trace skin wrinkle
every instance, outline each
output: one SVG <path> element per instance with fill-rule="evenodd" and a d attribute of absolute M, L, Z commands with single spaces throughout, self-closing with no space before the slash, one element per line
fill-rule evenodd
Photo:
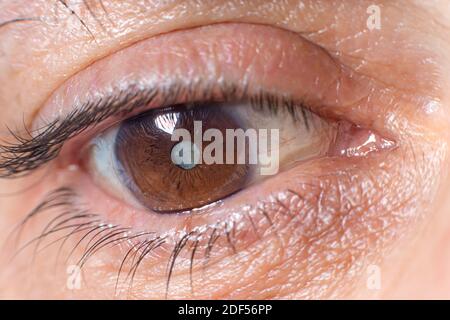
<path fill-rule="evenodd" d="M 315 245 L 319 245 L 323 242 L 323 238 L 320 237 L 320 234 L 316 235 L 317 238 L 312 238 L 310 242 L 311 244 Z M 312 271 L 314 271 L 317 264 L 313 261 L 310 260 L 308 264 Z M 309 282 L 312 279 L 320 277 L 315 272 L 311 274 Z M 306 292 L 304 297 L 311 296 L 317 296 L 317 291 L 314 295 L 310 292 Z M 298 267 L 296 268 L 292 268 L 292 269 L 294 273 L 294 270 L 303 270 L 306 268 L 302 267 Z M 347 215 L 348 217 L 352 217 L 344 210 L 340 210 L 342 211 L 342 215 Z M 296 250 L 301 250 L 302 246 L 298 244 L 294 246 L 298 249 Z M 327 233 L 328 228 L 323 229 L 323 233 Z M 347 252 L 349 251 L 344 248 L 342 248 L 342 252 Z M 286 283 L 295 283 L 295 281 L 289 281 Z M 349 244 L 355 241 L 347 241 Z M 375 212 L 379 212 L 382 210 L 375 210 Z M 342 269 L 347 270 L 348 266 Z M 303 287 L 308 288 L 307 284 Z M 320 189 L 324 190 L 327 188 L 322 188 Z M 340 198 L 339 194 L 336 198 Z M 326 196 L 322 198 L 330 198 Z M 361 239 L 367 238 L 365 237 L 361 237 Z M 386 183 L 387 186 L 390 183 Z M 395 206 L 396 205 L 391 206 L 394 208 Z M 325 208 L 328 206 L 322 206 Z M 306 252 L 309 249 L 305 249 Z M 323 291 L 323 288 L 319 289 Z M 345 264 L 345 258 L 344 260 L 343 264 L 344 262 Z M 296 238 L 298 237 L 294 237 L 292 238 Z M 289 261 L 289 259 L 285 260 Z M 278 269 L 274 269 L 272 270 L 276 270 Z M 355 258 L 352 259 L 356 259 L 356 256 Z"/>
<path fill-rule="evenodd" d="M 231 279 L 226 272 L 235 272 L 237 278 L 254 270 L 249 266 L 238 272 L 233 269 L 233 262 L 219 264 L 209 272 L 223 269 L 226 274 L 216 273 L 215 277 L 206 270 L 211 290 L 206 289 L 199 293 L 211 297 L 257 297 L 286 298 L 341 297 L 346 293 L 351 296 L 362 292 L 369 296 L 374 293 L 364 291 L 365 279 L 357 279 L 356 275 L 364 275 L 364 263 L 376 261 L 382 265 L 380 254 L 396 244 L 399 236 L 405 234 L 419 219 L 411 214 L 422 208 L 431 208 L 439 182 L 439 177 L 448 177 L 443 165 L 447 160 L 447 137 L 446 116 L 434 126 L 437 116 L 425 117 L 421 112 L 411 118 L 416 105 L 407 98 L 386 104 L 397 112 L 396 117 L 405 123 L 392 122 L 392 130 L 398 134 L 400 149 L 388 154 L 384 160 L 378 158 L 351 165 L 314 168 L 322 173 L 315 196 L 326 202 L 317 202 L 313 210 L 315 219 L 307 216 L 287 226 L 292 231 L 284 243 L 275 243 L 269 253 L 263 251 L 268 249 L 262 246 L 254 261 L 242 260 L 248 264 L 267 266 L 256 272 L 256 279 L 263 279 L 269 270 L 268 282 L 244 279 L 235 283 L 231 280 L 222 286 L 213 284 L 214 280 Z M 76 73 L 85 66 L 87 53 L 68 72 L 63 66 L 60 77 L 30 101 L 41 101 L 58 83 Z M 437 79 L 445 74 L 446 65 L 442 63 L 441 72 L 420 69 L 408 74 L 422 75 L 425 83 L 428 76 L 432 75 L 431 85 L 436 87 Z M 327 38 L 332 29 L 315 27 L 308 30 L 326 30 L 313 36 L 324 47 L 332 50 L 336 43 Z M 374 89 L 358 107 L 374 106 L 369 102 L 378 95 L 384 95 L 387 100 L 392 99 L 392 94 Z M 375 77 L 380 66 L 367 59 L 360 73 Z M 342 170 L 340 184 L 328 181 L 322 171 L 334 172 L 337 168 Z M 138 291 L 151 292 L 158 290 L 159 284 L 148 284 L 141 278 L 137 287 Z M 183 297 L 183 278 L 176 276 L 172 283 L 175 298 L 178 290 L 179 297 Z M 447 87 L 443 82 L 432 95 L 447 106 L 447 101 L 441 91 Z M 97 270 L 92 277 L 111 279 L 110 272 L 103 270 Z M 383 269 L 387 278 L 394 278 L 402 271 Z M 270 260 L 278 248 L 283 255 L 266 265 L 263 259 Z M 329 219 L 329 208 L 333 208 L 338 214 Z M 103 53 L 96 52 L 92 57 L 100 57 L 110 50 L 105 48 Z M 370 185 L 384 192 L 369 193 Z M 98 287 L 92 296 L 106 294 Z M 333 264 L 327 264 L 327 255 L 332 256 Z M 263 10 L 278 10 L 268 4 Z M 348 66 L 360 65 L 359 61 L 351 61 Z M 23 107 L 28 110 L 32 103 L 24 102 Z M 145 35 L 129 36 L 135 41 Z M 392 87 L 391 91 L 400 91 L 400 85 Z M 375 52 L 383 50 L 376 47 L 368 47 Z M 348 48 L 334 48 L 336 53 Z M 337 11 L 345 13 L 345 5 Z M 357 200 L 350 200 L 348 195 L 353 195 Z M 297 184 L 301 184 L 302 175 L 294 176 L 301 180 Z M 138 292 L 132 297 L 143 297 Z M 326 280 L 330 273 L 333 281 Z M 346 60 L 345 53 L 338 56 Z M 405 107 L 405 100 L 409 103 L 410 108 Z M 349 235 L 344 231 L 353 228 Z M 303 231 L 309 239 L 305 242 Z M 431 217 L 424 212 L 419 215 Z M 402 78 L 402 84 L 409 82 Z M 308 193 L 302 197 L 314 196 Z M 254 247 L 249 252 L 258 251 Z M 405 65 L 411 62 L 406 58 Z M 287 250 L 288 245 L 295 249 Z M 385 292 L 376 292 L 379 296 Z M 433 47 L 430 40 L 429 49 Z M 327 10 L 324 4 L 323 12 Z M 329 205 L 326 201 L 334 203 Z M 45 274 L 45 269 L 40 273 Z"/>
<path fill-rule="evenodd" d="M 28 22 L 32 22 L 41 21 L 40 18 L 16 18 L 14 19 L 0 23 L 0 28 L 6 27 L 6 26 L 18 23 Z"/>

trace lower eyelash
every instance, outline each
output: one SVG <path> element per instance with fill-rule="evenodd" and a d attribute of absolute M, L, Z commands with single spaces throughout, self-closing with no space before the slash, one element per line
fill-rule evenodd
<path fill-rule="evenodd" d="M 146 258 L 157 249 L 170 242 L 167 235 L 158 235 L 154 232 L 135 232 L 129 228 L 105 223 L 98 214 L 90 213 L 79 205 L 79 197 L 75 191 L 68 187 L 62 187 L 51 192 L 26 216 L 12 232 L 9 237 L 7 243 L 14 239 L 13 244 L 17 249 L 12 259 L 28 248 L 34 245 L 32 261 L 42 251 L 59 243 L 55 264 L 58 264 L 62 250 L 70 239 L 76 241 L 65 259 L 66 265 L 79 247 L 84 246 L 83 250 L 75 265 L 81 269 L 85 266 L 89 259 L 104 249 L 124 245 L 128 246 L 122 259 L 116 277 L 115 292 L 117 296 L 119 285 L 128 283 L 128 293 L 132 290 L 133 282 L 139 267 Z M 166 298 L 169 292 L 169 286 L 178 257 L 183 250 L 187 250 L 187 255 L 189 259 L 189 273 L 191 289 L 193 293 L 193 269 L 197 259 L 203 259 L 202 266 L 207 266 L 214 246 L 221 237 L 225 240 L 233 254 L 237 254 L 236 237 L 236 224 L 232 222 L 224 222 L 205 228 L 199 228 L 183 234 L 179 234 L 178 238 L 174 243 L 172 251 L 167 261 Z M 50 213 L 49 221 L 39 233 L 39 235 L 29 240 L 19 247 L 24 229 L 34 219 L 42 217 Z M 251 223 L 253 231 L 260 238 L 258 228 L 250 214 L 246 215 Z M 262 209 L 256 211 L 263 214 L 268 223 L 273 224 L 266 210 Z M 284 210 L 289 210 L 279 201 L 274 201 Z"/>

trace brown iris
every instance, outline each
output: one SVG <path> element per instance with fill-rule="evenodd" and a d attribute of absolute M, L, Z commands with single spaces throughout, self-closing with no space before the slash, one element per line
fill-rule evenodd
<path fill-rule="evenodd" d="M 174 148 L 181 141 L 172 141 L 171 137 L 175 129 L 186 129 L 194 138 L 194 121 L 201 121 L 203 131 L 210 128 L 219 129 L 225 137 L 225 130 L 241 128 L 237 120 L 222 107 L 217 107 L 203 104 L 196 106 L 178 106 L 170 108 L 154 110 L 126 121 L 122 124 L 118 132 L 115 143 L 115 152 L 118 163 L 120 177 L 136 198 L 146 207 L 157 212 L 178 212 L 200 207 L 212 203 L 236 192 L 244 187 L 250 175 L 249 166 L 244 164 L 207 164 L 203 162 L 186 166 L 175 164 L 171 156 Z M 212 142 L 202 142 L 203 151 L 207 145 Z"/>

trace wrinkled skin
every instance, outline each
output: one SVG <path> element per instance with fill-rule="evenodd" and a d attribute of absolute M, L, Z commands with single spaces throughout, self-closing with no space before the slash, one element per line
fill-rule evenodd
<path fill-rule="evenodd" d="M 24 1 L 1 0 L 0 5 L 0 22 L 20 17 L 44 17 L 39 21 L 28 21 L 0 27 L 0 115 L 2 140 L 13 141 L 5 127 L 13 129 L 33 125 L 36 117 L 61 112 L 88 89 L 100 87 L 115 77 L 156 72 L 163 78 L 177 72 L 187 81 L 192 67 L 195 76 L 242 79 L 248 76 L 260 85 L 286 92 L 305 90 L 319 116 L 347 119 L 396 142 L 395 148 L 361 158 L 324 158 L 308 161 L 233 198 L 221 210 L 189 221 L 149 216 L 137 210 L 137 220 L 126 220 L 132 210 L 114 201 L 100 201 L 105 195 L 93 186 L 86 174 L 67 169 L 72 152 L 63 152 L 52 168 L 23 178 L 0 180 L 0 243 L 5 243 L 0 260 L 0 298 L 166 298 L 258 299 L 339 298 L 450 298 L 448 233 L 450 229 L 450 185 L 448 148 L 450 128 L 450 9 L 448 1 L 378 1 L 382 17 L 380 30 L 368 30 L 366 23 L 369 15 L 366 11 L 373 1 L 342 0 L 328 1 L 183 1 L 103 0 L 104 8 L 94 1 L 88 6 L 74 3 L 72 7 L 84 24 L 62 6 L 50 0 Z M 272 225 L 259 216 L 259 237 L 250 232 L 237 232 L 237 251 L 232 253 L 223 237 L 219 241 L 206 268 L 200 262 L 189 279 L 188 253 L 181 255 L 167 293 L 165 269 L 170 252 L 163 249 L 159 255 L 144 262 L 134 279 L 132 291 L 115 292 L 117 269 L 125 248 L 111 248 L 93 257 L 84 268 L 82 287 L 74 291 L 67 287 L 66 264 L 55 265 L 58 245 L 37 254 L 32 262 L 33 249 L 24 251 L 11 260 L 17 249 L 7 238 L 14 226 L 44 198 L 46 192 L 72 183 L 90 207 L 103 214 L 104 220 L 134 226 L 158 225 L 165 227 L 208 224 L 215 219 L 225 219 L 245 204 L 266 203 L 275 193 L 284 202 L 282 208 L 269 210 Z M 21 232 L 26 242 L 49 222 L 48 218 L 35 220 Z M 264 39 L 279 39 L 276 46 Z M 294 42 L 299 54 L 290 53 Z M 62 249 L 63 254 L 71 251 L 69 245 Z M 279 66 L 284 59 L 292 64 Z"/>

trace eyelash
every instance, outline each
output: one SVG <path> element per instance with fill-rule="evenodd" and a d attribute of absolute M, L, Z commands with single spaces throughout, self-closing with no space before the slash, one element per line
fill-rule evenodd
<path fill-rule="evenodd" d="M 281 106 L 291 114 L 294 120 L 302 119 L 306 128 L 309 129 L 308 116 L 310 112 L 307 106 L 289 97 L 264 91 L 250 94 L 246 87 L 242 89 L 232 84 L 221 83 L 215 86 L 207 85 L 198 82 L 192 85 L 175 84 L 158 88 L 143 88 L 138 85 L 131 85 L 127 89 L 118 90 L 118 93 L 86 102 L 63 118 L 54 120 L 33 132 L 25 128 L 25 136 L 9 130 L 14 141 L 0 146 L 0 178 L 11 178 L 24 176 L 36 169 L 56 158 L 60 152 L 65 142 L 82 133 L 86 130 L 103 122 L 109 118 L 116 117 L 124 118 L 128 115 L 141 111 L 149 104 L 154 103 L 161 107 L 177 103 L 181 99 L 188 103 L 195 101 L 203 102 L 224 101 L 233 101 L 248 100 L 254 108 L 268 110 L 276 114 Z"/>
<path fill-rule="evenodd" d="M 76 264 L 81 270 L 87 261 L 101 250 L 124 244 L 129 245 L 121 260 L 116 279 L 115 290 L 117 296 L 119 284 L 128 284 L 128 293 L 132 290 L 133 281 L 139 267 L 146 257 L 163 245 L 169 243 L 166 235 L 158 235 L 154 232 L 133 232 L 128 228 L 102 222 L 99 215 L 91 213 L 75 203 L 79 197 L 73 189 L 66 187 L 62 187 L 47 194 L 43 201 L 24 218 L 10 234 L 7 243 L 16 235 L 13 243 L 17 247 L 24 229 L 32 219 L 54 210 L 56 214 L 48 222 L 38 235 L 18 248 L 13 258 L 34 244 L 33 257 L 50 246 L 59 244 L 55 264 L 57 264 L 64 246 L 69 239 L 78 235 L 78 239 L 66 258 L 66 264 L 74 254 L 76 250 L 84 244 L 84 248 Z M 192 276 L 196 259 L 203 259 L 203 267 L 207 265 L 210 255 L 215 244 L 223 236 L 233 254 L 237 253 L 236 246 L 236 225 L 232 222 L 222 222 L 221 225 L 215 225 L 203 230 L 194 229 L 188 233 L 180 234 L 177 240 L 173 242 L 173 248 L 167 263 L 166 280 L 166 299 L 169 293 L 169 287 L 177 259 L 182 250 L 187 248 L 189 255 L 191 292 L 194 292 Z M 276 206 L 279 213 L 291 219 L 295 217 L 279 198 L 274 198 L 266 205 Z M 262 203 L 256 212 L 263 215 L 269 226 L 269 232 L 277 233 L 272 227 L 272 222 Z M 261 237 L 250 213 L 247 216 L 257 237 Z M 45 239 L 53 236 L 57 238 L 48 243 L 44 243 Z M 288 190 L 293 197 L 302 197 L 293 191 Z M 126 276 L 122 276 L 127 265 L 129 269 Z M 59 232 L 68 231 L 62 236 L 58 236 Z M 203 258 L 198 254 L 203 247 Z"/>

